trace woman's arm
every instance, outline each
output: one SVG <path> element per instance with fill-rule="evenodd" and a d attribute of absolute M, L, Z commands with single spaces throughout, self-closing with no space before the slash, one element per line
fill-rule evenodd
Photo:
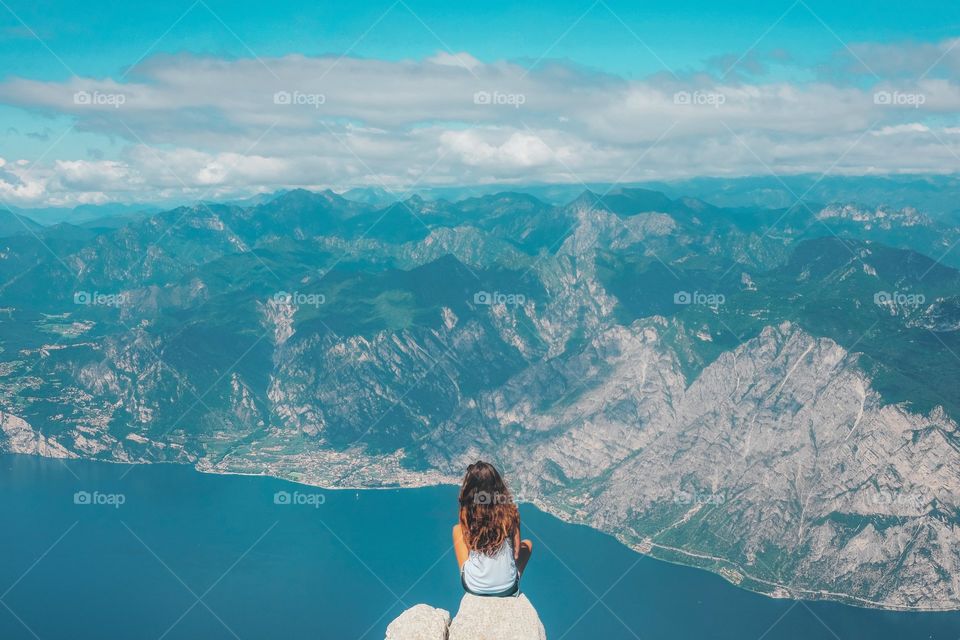
<path fill-rule="evenodd" d="M 469 550 L 465 541 L 460 523 L 453 527 L 452 535 L 454 548 L 458 565 L 461 570 L 469 555 Z"/>
<path fill-rule="evenodd" d="M 521 540 L 520 526 L 518 522 L 514 535 L 513 544 L 514 553 L 518 574 L 522 574 L 529 560 L 532 553 L 532 541 L 528 539 Z"/>

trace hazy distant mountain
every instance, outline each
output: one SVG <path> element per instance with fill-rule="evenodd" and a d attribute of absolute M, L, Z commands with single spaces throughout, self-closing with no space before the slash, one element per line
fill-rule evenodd
<path fill-rule="evenodd" d="M 350 200 L 378 206 L 386 206 L 395 202 L 400 199 L 400 195 L 392 193 L 381 187 L 366 187 L 362 188 L 354 188 L 346 191 L 341 195 Z"/>
<path fill-rule="evenodd" d="M 81 205 L 74 207 L 48 207 L 24 209 L 17 209 L 15 212 L 28 217 L 43 225 L 51 225 L 59 223 L 67 223 L 75 225 L 79 225 L 105 219 L 117 219 L 135 216 L 146 213 L 154 213 L 160 211 L 160 207 L 153 205 L 134 205 L 118 203 L 107 203 L 98 205 Z"/>
<path fill-rule="evenodd" d="M 29 234 L 38 232 L 42 229 L 42 225 L 25 216 L 16 214 L 5 210 L 0 210 L 0 237 L 4 237 Z"/>
<path fill-rule="evenodd" d="M 0 449 L 51 456 L 190 463 L 204 470 L 265 473 L 334 486 L 412 485 L 455 479 L 473 457 L 490 456 L 506 467 L 521 495 L 565 517 L 612 533 L 641 551 L 713 569 L 737 584 L 775 595 L 833 598 L 884 607 L 960 608 L 960 439 L 956 421 L 960 411 L 960 275 L 954 253 L 960 227 L 911 207 L 804 203 L 778 208 L 716 206 L 711 197 L 672 196 L 644 188 L 583 192 L 558 205 L 523 192 L 429 199 L 416 195 L 383 203 L 374 189 L 357 201 L 329 191 L 292 190 L 250 202 L 192 205 L 130 219 L 124 224 L 41 228 L 44 244 L 29 236 L 10 236 L 0 242 Z"/>
<path fill-rule="evenodd" d="M 805 200 L 829 203 L 845 202 L 872 208 L 883 206 L 896 209 L 911 207 L 926 211 L 936 218 L 953 215 L 960 210 L 956 196 L 960 187 L 960 179 L 953 175 L 912 175 L 864 176 L 852 177 L 840 176 L 800 175 L 796 176 L 725 178 L 699 178 L 669 182 L 650 183 L 647 187 L 660 190 L 675 197 L 686 195 L 705 198 L 718 205 L 727 206 L 757 206 L 775 208 L 792 206 L 800 196 Z"/>

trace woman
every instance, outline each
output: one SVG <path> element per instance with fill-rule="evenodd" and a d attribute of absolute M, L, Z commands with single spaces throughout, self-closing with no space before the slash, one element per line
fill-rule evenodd
<path fill-rule="evenodd" d="M 479 461 L 468 466 L 459 494 L 459 523 L 453 527 L 453 541 L 461 576 L 461 582 L 466 592 L 476 595 L 500 597 L 512 596 L 519 593 L 519 581 L 532 552 L 532 541 L 520 539 L 520 525 L 519 512 L 503 479 L 494 466 L 486 462 Z"/>

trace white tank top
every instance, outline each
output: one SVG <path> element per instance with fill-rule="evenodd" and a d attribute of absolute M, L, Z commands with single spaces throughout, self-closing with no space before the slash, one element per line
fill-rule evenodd
<path fill-rule="evenodd" d="M 479 594 L 492 594 L 504 592 L 512 588 L 517 581 L 517 570 L 511 541 L 507 539 L 495 555 L 491 556 L 472 550 L 463 566 L 463 579 L 465 584 L 470 591 Z"/>

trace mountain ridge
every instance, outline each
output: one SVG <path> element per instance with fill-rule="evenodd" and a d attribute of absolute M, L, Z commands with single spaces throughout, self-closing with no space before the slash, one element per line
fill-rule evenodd
<path fill-rule="evenodd" d="M 837 229 L 825 228 L 818 209 L 722 209 L 694 200 L 628 189 L 598 203 L 591 193 L 559 207 L 525 194 L 503 193 L 451 202 L 411 199 L 381 207 L 331 194 L 294 191 L 248 205 L 205 203 L 160 213 L 117 228 L 43 231 L 64 264 L 26 237 L 6 239 L 0 275 L 10 279 L 1 292 L 2 450 L 40 455 L 77 456 L 121 462 L 182 462 L 205 471 L 269 474 L 325 486 L 405 486 L 454 481 L 471 457 L 491 457 L 506 469 L 521 497 L 572 520 L 610 532 L 637 550 L 707 568 L 747 588 L 776 596 L 871 600 L 891 608 L 960 608 L 951 537 L 956 529 L 960 478 L 942 470 L 957 467 L 953 386 L 960 377 L 960 364 L 948 352 L 960 350 L 957 271 L 924 255 L 957 233 L 914 215 L 872 217 L 847 208 Z M 930 533 L 906 555 L 895 553 L 907 532 L 902 522 Z M 927 467 L 949 494 L 941 496 L 905 471 Z M 798 478 L 797 469 L 823 473 L 816 496 Z M 739 469 L 742 473 L 722 481 L 711 473 Z"/>

